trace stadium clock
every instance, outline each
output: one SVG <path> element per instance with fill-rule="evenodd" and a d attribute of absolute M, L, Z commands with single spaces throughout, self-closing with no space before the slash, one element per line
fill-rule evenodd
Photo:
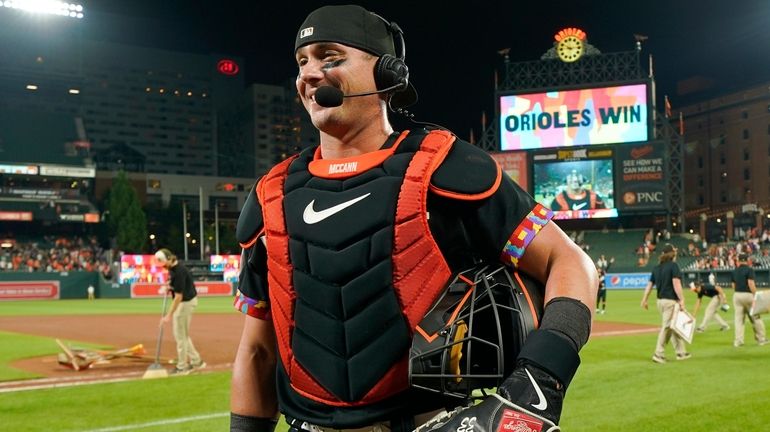
<path fill-rule="evenodd" d="M 560 40 L 557 45 L 557 53 L 559 58 L 564 62 L 570 63 L 578 60 L 584 52 L 584 45 L 582 40 L 575 35 L 569 35 Z"/>

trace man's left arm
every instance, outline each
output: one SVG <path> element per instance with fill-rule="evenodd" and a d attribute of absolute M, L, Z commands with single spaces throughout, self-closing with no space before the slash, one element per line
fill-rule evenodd
<path fill-rule="evenodd" d="M 170 321 L 173 316 L 173 315 L 178 308 L 182 301 L 182 295 L 178 293 L 174 296 L 174 297 L 170 308 L 166 315 L 162 318 L 162 323 L 166 323 Z"/>
<path fill-rule="evenodd" d="M 727 304 L 727 301 L 726 296 L 724 291 L 721 287 L 714 285 L 715 290 L 717 291 L 719 300 L 721 305 Z"/>
<path fill-rule="evenodd" d="M 579 247 L 553 222 L 549 222 L 540 231 L 527 248 L 519 263 L 519 269 L 545 283 L 545 304 L 558 297 L 564 297 L 576 300 L 586 305 L 589 312 L 597 294 L 598 288 L 598 276 L 590 257 Z"/>
<path fill-rule="evenodd" d="M 529 334 L 521 349 L 513 373 L 498 387 L 498 391 L 477 405 L 459 408 L 420 427 L 418 431 L 454 432 L 472 427 L 475 432 L 496 432 L 511 426 L 525 424 L 532 430 L 548 432 L 558 431 L 564 395 L 580 363 L 578 353 L 588 339 L 592 318 L 592 306 L 598 291 L 597 273 L 590 258 L 553 223 L 546 223 L 529 245 L 523 255 L 518 261 L 520 269 L 545 283 L 545 307 L 540 327 Z"/>
<path fill-rule="evenodd" d="M 685 310 L 685 300 L 681 282 L 681 279 L 675 276 L 672 280 L 672 284 L 675 292 L 679 300 L 678 302 L 682 310 Z"/>
<path fill-rule="evenodd" d="M 751 293 L 754 294 L 756 294 L 756 287 L 754 279 L 748 279 L 747 282 L 748 285 Z"/>
<path fill-rule="evenodd" d="M 182 288 L 186 282 L 186 276 L 184 272 L 178 272 L 173 279 L 169 281 L 168 291 L 165 295 L 173 292 L 173 300 L 167 314 L 162 319 L 162 323 L 170 322 L 171 319 L 174 313 L 178 308 L 182 301 L 183 295 L 183 290 Z"/>
<path fill-rule="evenodd" d="M 519 269 L 545 283 L 545 306 L 540 327 L 529 334 L 517 359 L 517 366 L 512 375 L 499 386 L 498 393 L 516 405 L 533 412 L 556 424 L 560 418 L 563 398 L 580 362 L 578 353 L 588 340 L 591 327 L 593 306 L 598 290 L 598 275 L 589 256 L 572 241 L 567 236 L 555 223 L 547 223 L 527 248 L 519 263 Z"/>

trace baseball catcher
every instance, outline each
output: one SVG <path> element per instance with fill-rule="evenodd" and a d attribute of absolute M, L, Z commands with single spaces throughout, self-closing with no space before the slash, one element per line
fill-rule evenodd
<path fill-rule="evenodd" d="M 403 113 L 418 100 L 406 63 L 406 47 L 401 27 L 357 5 L 325 6 L 310 13 L 296 32 L 294 54 L 298 69 L 297 94 L 320 135 L 320 144 L 277 164 L 258 180 L 245 203 L 238 222 L 237 237 L 244 250 L 235 307 L 246 316 L 232 375 L 231 431 L 272 432 L 280 412 L 294 431 L 330 432 L 342 430 L 410 432 L 416 429 L 459 432 L 518 430 L 557 430 L 564 394 L 579 364 L 578 352 L 588 339 L 598 282 L 592 260 L 551 221 L 553 214 L 510 179 L 486 152 L 437 127 L 394 131 L 387 110 Z M 484 387 L 498 387 L 496 394 L 483 393 Z M 474 397 L 483 399 L 478 405 L 467 406 Z"/>

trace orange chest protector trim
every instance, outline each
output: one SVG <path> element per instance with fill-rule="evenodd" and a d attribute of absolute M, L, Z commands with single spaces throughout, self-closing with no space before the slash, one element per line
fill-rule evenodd
<path fill-rule="evenodd" d="M 433 131 L 425 135 L 412 134 L 399 143 L 393 154 L 379 165 L 345 179 L 315 177 L 308 168 L 313 155 L 303 153 L 274 167 L 260 183 L 258 194 L 263 210 L 268 261 L 269 296 L 280 359 L 293 390 L 302 397 L 331 406 L 361 406 L 383 400 L 408 388 L 408 352 L 416 328 L 451 277 L 451 272 L 429 229 L 427 215 L 427 199 L 431 176 L 449 152 L 456 137 L 445 131 Z"/>

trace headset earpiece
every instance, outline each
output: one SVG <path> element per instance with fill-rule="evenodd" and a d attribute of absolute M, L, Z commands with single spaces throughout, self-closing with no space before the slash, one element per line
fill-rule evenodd
<path fill-rule="evenodd" d="M 586 183 L 586 179 L 582 174 L 578 173 L 574 170 L 566 176 L 565 180 L 565 184 L 569 184 L 571 179 L 574 177 L 581 187 L 582 186 Z"/>
<path fill-rule="evenodd" d="M 408 68 L 405 62 L 405 44 L 401 28 L 396 23 L 391 22 L 376 14 L 372 13 L 384 22 L 393 38 L 394 46 L 398 55 L 384 54 L 379 58 L 374 67 L 374 77 L 377 90 L 381 90 L 393 87 L 393 91 L 399 91 L 407 88 L 408 84 L 409 74 Z"/>
<path fill-rule="evenodd" d="M 402 90 L 406 88 L 408 84 L 408 77 L 409 75 L 408 68 L 402 59 L 388 54 L 383 54 L 377 61 L 374 68 L 374 75 L 376 87 L 379 91 L 390 87 L 399 86 L 392 89 L 395 91 Z"/>

